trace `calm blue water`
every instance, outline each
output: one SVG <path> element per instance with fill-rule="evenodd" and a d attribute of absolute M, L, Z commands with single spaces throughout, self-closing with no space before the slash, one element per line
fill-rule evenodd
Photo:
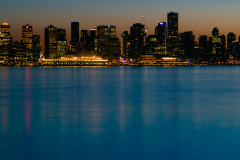
<path fill-rule="evenodd" d="M 0 68 L 0 160 L 51 160 L 55 159 L 62 160 L 78 160 L 99 159 L 103 160 L 142 159 L 185 160 L 222 159 L 240 159 L 240 67 L 52 67 L 26 67 L 16 68 Z"/>

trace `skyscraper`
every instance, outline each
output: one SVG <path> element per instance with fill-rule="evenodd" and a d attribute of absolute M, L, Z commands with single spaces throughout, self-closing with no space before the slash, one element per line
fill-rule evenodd
<path fill-rule="evenodd" d="M 57 58 L 57 28 L 52 25 L 51 25 L 46 28 L 45 29 L 45 57 L 48 58 Z"/>
<path fill-rule="evenodd" d="M 130 27 L 130 34 L 131 44 L 130 48 L 129 57 L 132 58 L 137 59 L 140 55 L 145 54 L 144 51 L 144 42 L 145 36 L 144 25 L 143 25 L 140 23 L 136 23 L 135 25 L 134 23 L 132 27 Z"/>
<path fill-rule="evenodd" d="M 176 12 L 171 12 L 167 14 L 167 24 L 168 22 L 167 26 L 168 24 L 167 30 L 168 28 L 168 37 L 170 38 L 174 36 L 178 36 L 178 13 Z"/>
<path fill-rule="evenodd" d="M 89 49 L 89 37 L 88 30 L 81 30 L 81 37 L 80 41 L 81 51 L 88 51 Z"/>
<path fill-rule="evenodd" d="M 99 25 L 101 26 L 97 26 L 97 37 L 94 42 L 95 44 L 94 52 L 99 56 L 101 56 L 110 60 L 110 61 L 119 57 L 120 53 L 119 40 L 120 39 L 116 38 L 116 26 L 108 25 Z"/>
<path fill-rule="evenodd" d="M 157 24 L 159 25 L 155 27 L 155 35 L 156 35 L 159 46 L 159 47 L 164 49 L 164 55 L 166 55 L 167 47 L 166 48 L 167 33 L 167 29 L 166 22 L 162 22 Z"/>
<path fill-rule="evenodd" d="M 236 35 L 232 32 L 230 32 L 229 34 L 228 32 L 227 39 L 227 46 L 228 54 L 230 54 L 230 56 L 233 52 L 233 43 L 236 39 Z"/>
<path fill-rule="evenodd" d="M 194 45 L 194 36 L 192 31 L 187 31 L 189 32 L 180 33 L 179 38 L 180 36 L 179 40 L 180 38 L 179 44 L 180 42 L 179 46 L 182 51 L 183 49 L 184 54 L 184 56 L 183 54 L 184 58 L 193 58 L 192 53 L 193 55 Z"/>
<path fill-rule="evenodd" d="M 2 28 L 2 32 L 0 32 L 0 58 L 3 57 L 9 57 L 10 55 L 10 53 L 12 49 L 12 42 L 13 44 L 12 40 L 13 41 L 12 37 L 10 37 L 10 32 L 7 30 L 11 27 L 10 26 L 6 21 L 6 17 L 5 19 L 5 21 L 6 22 L 2 23 L 1 28 Z"/>
<path fill-rule="evenodd" d="M 64 56 L 67 50 L 67 45 L 66 34 L 66 30 L 64 29 L 57 29 L 57 58 L 62 57 Z"/>
<path fill-rule="evenodd" d="M 206 61 L 207 60 L 208 46 L 208 39 L 207 35 L 202 35 L 204 36 L 200 36 L 199 41 L 199 48 L 200 56 L 199 54 L 200 59 L 203 59 L 201 60 Z"/>
<path fill-rule="evenodd" d="M 79 22 L 72 22 L 71 25 L 71 41 L 75 41 L 79 42 Z"/>
<path fill-rule="evenodd" d="M 40 35 L 33 35 L 32 42 L 33 45 L 32 50 L 34 59 L 39 59 L 40 57 L 41 48 L 40 39 Z"/>
<path fill-rule="evenodd" d="M 99 25 L 101 26 L 97 26 L 97 37 L 100 39 L 107 39 L 116 38 L 116 26 L 110 25 L 104 26 L 106 25 Z"/>
<path fill-rule="evenodd" d="M 165 46 L 166 34 L 166 22 L 162 22 L 157 24 L 159 25 L 155 27 L 155 34 L 159 43 L 161 46 Z"/>
<path fill-rule="evenodd" d="M 22 42 L 24 45 L 26 49 L 26 51 L 29 55 L 32 51 L 32 47 L 33 33 L 33 27 L 28 24 L 23 26 L 22 27 Z"/>
<path fill-rule="evenodd" d="M 71 34 L 70 49 L 72 51 L 79 52 L 80 45 L 79 40 L 80 40 L 79 37 L 79 22 L 72 22 L 71 25 Z"/>
<path fill-rule="evenodd" d="M 89 43 L 90 51 L 94 51 L 94 41 L 96 38 L 96 30 L 97 29 L 93 28 L 91 29 L 90 30 L 90 34 L 89 41 L 90 45 Z"/>
<path fill-rule="evenodd" d="M 124 58 L 128 58 L 129 54 L 130 45 L 130 41 L 128 31 L 124 31 L 122 35 L 121 36 L 121 56 Z"/>

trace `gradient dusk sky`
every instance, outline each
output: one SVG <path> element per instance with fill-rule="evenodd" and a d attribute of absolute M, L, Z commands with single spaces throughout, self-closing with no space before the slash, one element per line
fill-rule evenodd
<path fill-rule="evenodd" d="M 78 21 L 80 24 L 80 30 L 85 29 L 95 28 L 99 25 L 115 25 L 117 28 L 117 37 L 119 38 L 123 31 L 129 30 L 133 23 L 142 23 L 142 16 L 144 16 L 147 25 L 149 29 L 149 34 L 154 34 L 154 29 L 158 22 L 167 21 L 167 13 L 171 11 L 179 13 L 179 32 L 192 31 L 194 35 L 210 35 L 213 28 L 217 26 L 220 30 L 220 34 L 228 35 L 228 32 L 234 32 L 238 38 L 240 34 L 239 9 L 240 1 L 236 0 L 204 0 L 200 1 L 190 0 L 133 0 L 123 0 L 119 1 L 115 0 L 90 0 L 86 1 L 80 0 L 41 0 L 37 1 L 27 0 L 9 0 L 1 2 L 0 13 L 0 23 L 4 22 L 4 17 L 7 16 L 7 22 L 11 25 L 10 32 L 15 42 L 21 40 L 21 25 L 28 24 L 32 25 L 34 34 L 40 34 L 42 44 L 44 39 L 44 28 L 51 24 L 56 27 L 66 29 L 68 44 L 70 40 L 70 27 L 72 21 Z"/>

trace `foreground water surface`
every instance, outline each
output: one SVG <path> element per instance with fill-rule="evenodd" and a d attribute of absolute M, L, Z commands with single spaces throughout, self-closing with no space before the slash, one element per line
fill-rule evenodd
<path fill-rule="evenodd" d="M 0 160 L 25 160 L 32 159 L 36 160 L 57 159 L 102 159 L 106 160 L 137 159 L 192 160 L 213 159 L 240 159 L 240 67 L 31 67 L 12 67 L 8 68 L 0 68 Z"/>

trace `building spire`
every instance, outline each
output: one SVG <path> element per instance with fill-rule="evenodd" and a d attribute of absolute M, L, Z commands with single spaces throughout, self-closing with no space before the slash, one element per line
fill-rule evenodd
<path fill-rule="evenodd" d="M 5 17 L 5 24 L 6 22 L 6 15 Z"/>

